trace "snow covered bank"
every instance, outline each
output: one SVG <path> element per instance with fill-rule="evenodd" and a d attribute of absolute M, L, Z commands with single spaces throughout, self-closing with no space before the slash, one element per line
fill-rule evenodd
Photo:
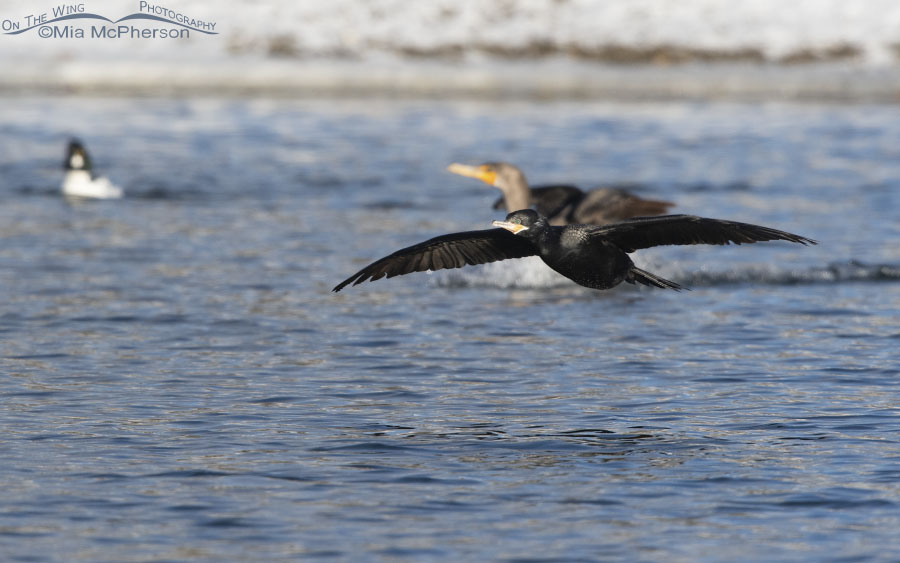
<path fill-rule="evenodd" d="M 85 92 L 195 92 L 301 94 L 407 93 L 414 95 L 511 95 L 518 96 L 767 97 L 896 100 L 900 85 L 900 3 L 895 0 L 820 0 L 729 2 L 718 0 L 371 0 L 322 0 L 222 3 L 206 0 L 151 2 L 100 0 L 69 4 L 0 0 L 0 87 L 1 91 L 55 90 Z M 214 33 L 192 32 L 176 40 L 131 34 L 93 33 L 94 27 L 128 25 L 135 29 L 178 27 L 164 22 L 129 18 L 136 14 L 176 14 L 180 20 L 214 23 Z M 62 5 L 75 16 L 94 13 L 103 19 L 81 17 L 41 24 L 42 13 L 51 21 Z"/>

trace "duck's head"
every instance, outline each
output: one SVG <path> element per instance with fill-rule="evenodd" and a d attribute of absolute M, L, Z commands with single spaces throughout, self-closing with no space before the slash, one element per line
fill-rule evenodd
<path fill-rule="evenodd" d="M 91 171 L 91 162 L 85 147 L 76 139 L 71 139 L 68 145 L 66 159 L 63 166 L 68 170 L 80 170 Z"/>

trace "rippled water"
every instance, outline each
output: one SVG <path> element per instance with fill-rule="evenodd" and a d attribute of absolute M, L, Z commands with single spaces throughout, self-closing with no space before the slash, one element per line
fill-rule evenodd
<path fill-rule="evenodd" d="M 900 353 L 900 108 L 893 106 L 506 104 L 464 102 L 292 101 L 12 98 L 0 108 L 0 258 L 2 366 L 0 548 L 4 560 L 195 561 L 287 559 L 478 560 L 895 560 L 900 558 Z M 815 248 L 779 243 L 734 247 L 665 247 L 636 254 L 640 265 L 692 287 L 691 293 L 623 287 L 606 293 L 582 289 L 527 261 L 385 280 L 330 294 L 331 287 L 369 261 L 438 233 L 488 226 L 495 189 L 443 172 L 449 162 L 519 161 L 534 182 L 632 183 L 639 193 L 676 201 L 678 211 L 761 223 L 818 239 Z M 86 141 L 99 171 L 127 189 L 125 200 L 74 204 L 57 197 L 64 141 L 75 133 Z"/>

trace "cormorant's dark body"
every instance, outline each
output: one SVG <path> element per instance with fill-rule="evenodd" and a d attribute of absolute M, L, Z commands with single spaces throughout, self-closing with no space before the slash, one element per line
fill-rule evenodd
<path fill-rule="evenodd" d="M 598 239 L 592 244 L 588 235 L 584 230 L 575 228 L 551 228 L 543 231 L 537 239 L 531 241 L 538 249 L 538 254 L 549 267 L 566 277 L 583 286 L 596 289 L 609 289 L 626 280 L 629 270 L 635 265 L 626 253 L 606 240 Z M 527 230 L 522 236 L 527 236 Z"/>
<path fill-rule="evenodd" d="M 502 228 L 447 234 L 400 250 L 367 266 L 335 287 L 333 291 L 337 292 L 347 285 L 420 271 L 446 269 L 534 255 L 538 255 L 551 268 L 582 286 L 597 289 L 609 289 L 624 281 L 663 288 L 682 289 L 678 284 L 635 267 L 628 254 L 638 249 L 662 245 L 723 244 L 738 244 L 772 240 L 783 240 L 803 244 L 816 244 L 812 239 L 758 225 L 683 215 L 638 218 L 611 225 L 600 226 L 586 225 L 551 226 L 546 218 L 531 209 L 510 213 L 505 222 L 495 221 L 495 225 Z"/>

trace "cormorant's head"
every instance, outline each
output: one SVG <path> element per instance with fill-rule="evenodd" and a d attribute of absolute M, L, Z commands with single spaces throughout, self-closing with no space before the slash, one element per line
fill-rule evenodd
<path fill-rule="evenodd" d="M 538 233 L 547 227 L 547 219 L 532 209 L 523 209 L 508 214 L 505 221 L 493 221 L 492 226 L 503 228 L 517 235 L 532 236 Z"/>
<path fill-rule="evenodd" d="M 468 177 L 472 177 L 505 191 L 519 186 L 523 186 L 527 187 L 527 182 L 524 175 L 519 168 L 511 164 L 503 162 L 489 162 L 476 166 L 471 166 L 455 163 L 448 166 L 447 170 L 453 173 Z"/>
<path fill-rule="evenodd" d="M 78 139 L 71 139 L 68 145 L 66 159 L 63 166 L 68 170 L 84 170 L 91 171 L 91 166 L 90 159 L 84 146 L 80 143 Z"/>

